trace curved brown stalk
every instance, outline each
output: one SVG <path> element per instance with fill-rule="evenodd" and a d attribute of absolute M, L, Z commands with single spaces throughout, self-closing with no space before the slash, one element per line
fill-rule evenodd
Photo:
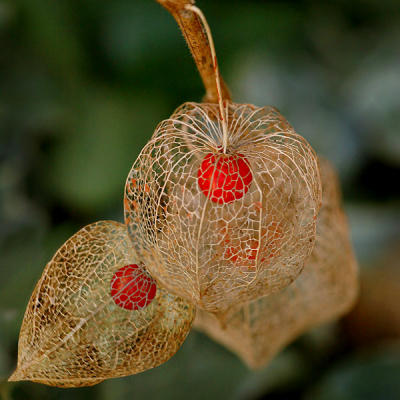
<path fill-rule="evenodd" d="M 219 98 L 216 80 L 214 64 L 209 42 L 200 18 L 194 11 L 189 9 L 189 6 L 193 6 L 195 2 L 192 0 L 155 0 L 170 12 L 177 22 L 183 34 L 191 52 L 205 87 L 206 93 L 203 100 L 204 102 L 217 103 Z M 220 76 L 221 88 L 221 92 L 220 97 L 228 102 L 231 98 L 228 88 Z"/>

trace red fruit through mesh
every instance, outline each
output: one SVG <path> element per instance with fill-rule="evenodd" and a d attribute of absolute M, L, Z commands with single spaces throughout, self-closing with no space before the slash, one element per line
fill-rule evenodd
<path fill-rule="evenodd" d="M 225 203 L 229 203 L 242 197 L 247 193 L 252 180 L 252 175 L 247 161 L 244 156 L 240 154 L 227 156 L 223 154 L 217 155 L 210 153 L 205 156 L 198 171 L 198 184 L 203 193 L 213 201 L 221 204 Z"/>
<path fill-rule="evenodd" d="M 18 367 L 9 380 L 29 380 L 54 386 L 71 387 L 94 385 L 105 379 L 138 373 L 157 366 L 166 361 L 175 354 L 188 334 L 194 315 L 194 307 L 184 300 L 168 293 L 161 287 L 156 288 L 154 281 L 140 265 L 132 265 L 138 261 L 125 225 L 110 221 L 101 221 L 83 228 L 69 239 L 56 253 L 45 269 L 32 295 L 26 310 L 20 333 L 18 355 Z M 127 280 L 134 285 L 134 297 L 124 301 L 121 297 L 125 290 L 131 291 L 132 287 L 122 285 L 122 292 L 116 298 L 109 292 Z"/>
<path fill-rule="evenodd" d="M 134 263 L 120 268 L 114 275 L 111 281 L 111 295 L 115 303 L 122 308 L 129 310 L 136 310 L 147 307 L 153 300 L 156 294 L 156 289 L 157 289 L 155 280 L 140 267 Z"/>

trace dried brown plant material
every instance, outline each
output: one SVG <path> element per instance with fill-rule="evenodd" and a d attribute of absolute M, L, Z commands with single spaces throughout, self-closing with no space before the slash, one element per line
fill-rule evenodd
<path fill-rule="evenodd" d="M 156 0 L 170 12 L 175 19 L 181 29 L 193 57 L 201 77 L 206 90 L 206 94 L 204 98 L 205 102 L 217 103 L 220 96 L 225 100 L 230 100 L 229 90 L 219 75 L 220 85 L 220 91 L 217 86 L 215 76 L 216 59 L 213 55 L 209 41 L 210 39 L 204 29 L 202 21 L 198 14 L 193 10 L 194 0 Z"/>
<path fill-rule="evenodd" d="M 134 374 L 158 366 L 174 355 L 187 336 L 194 316 L 194 308 L 184 300 L 168 293 L 158 285 L 154 299 L 147 297 L 142 301 L 144 295 L 154 296 L 154 284 L 144 271 L 138 276 L 139 265 L 135 269 L 134 282 L 140 290 L 136 294 L 139 306 L 125 303 L 111 291 L 117 287 L 115 282 L 122 267 L 136 263 L 137 259 L 125 225 L 110 221 L 102 221 L 90 225 L 80 230 L 63 245 L 47 265 L 29 301 L 20 332 L 17 369 L 11 377 L 10 381 L 29 380 L 54 386 L 73 387 L 94 385 L 106 379 Z M 121 291 L 126 293 L 127 286 L 121 286 Z"/>
<path fill-rule="evenodd" d="M 125 199 L 125 220 L 141 260 L 146 264 L 151 274 L 168 290 L 211 312 L 225 312 L 229 307 L 273 293 L 290 284 L 300 273 L 314 245 L 317 214 L 321 203 L 320 177 L 316 155 L 306 140 L 297 134 L 281 114 L 275 108 L 231 103 L 225 104 L 225 122 L 228 133 L 225 153 L 223 149 L 224 131 L 217 104 L 184 103 L 169 119 L 162 121 L 134 164 L 126 182 Z"/>
<path fill-rule="evenodd" d="M 317 224 L 317 237 L 315 247 L 302 273 L 290 286 L 279 292 L 236 307 L 229 315 L 215 315 L 199 310 L 195 322 L 195 326 L 237 354 L 252 368 L 262 367 L 279 351 L 298 336 L 313 326 L 338 317 L 348 311 L 353 304 L 357 294 L 357 265 L 350 242 L 346 218 L 341 208 L 339 186 L 335 172 L 327 161 L 321 160 L 321 175 L 323 186 L 323 201 Z"/>

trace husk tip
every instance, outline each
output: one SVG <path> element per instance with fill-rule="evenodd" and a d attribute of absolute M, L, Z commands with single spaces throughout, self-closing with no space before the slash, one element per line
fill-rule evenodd
<path fill-rule="evenodd" d="M 13 382 L 18 381 L 25 380 L 23 373 L 22 374 L 18 368 L 11 374 L 12 375 L 8 378 L 8 382 Z"/>

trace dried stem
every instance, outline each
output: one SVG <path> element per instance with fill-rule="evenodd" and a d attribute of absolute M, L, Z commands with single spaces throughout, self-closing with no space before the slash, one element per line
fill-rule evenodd
<path fill-rule="evenodd" d="M 219 97 L 223 100 L 230 101 L 230 95 L 229 90 L 223 80 L 219 77 L 221 88 L 219 96 L 216 78 L 216 72 L 219 76 L 219 71 L 215 71 L 214 62 L 208 38 L 202 23 L 201 17 L 193 10 L 194 0 L 155 0 L 159 3 L 171 13 L 177 22 L 183 34 L 192 54 L 206 90 L 206 93 L 203 100 L 206 102 L 218 103 Z"/>
<path fill-rule="evenodd" d="M 209 46 L 213 63 L 214 74 L 217 90 L 218 103 L 219 105 L 220 119 L 222 124 L 223 136 L 223 149 L 224 153 L 226 153 L 228 133 L 227 126 L 227 116 L 225 112 L 224 106 L 224 102 L 222 98 L 221 91 L 221 80 L 216 54 L 215 48 L 210 28 L 204 15 L 201 10 L 197 7 L 193 5 L 187 5 L 186 9 L 193 11 L 201 20 L 205 30 L 209 44 Z"/>

